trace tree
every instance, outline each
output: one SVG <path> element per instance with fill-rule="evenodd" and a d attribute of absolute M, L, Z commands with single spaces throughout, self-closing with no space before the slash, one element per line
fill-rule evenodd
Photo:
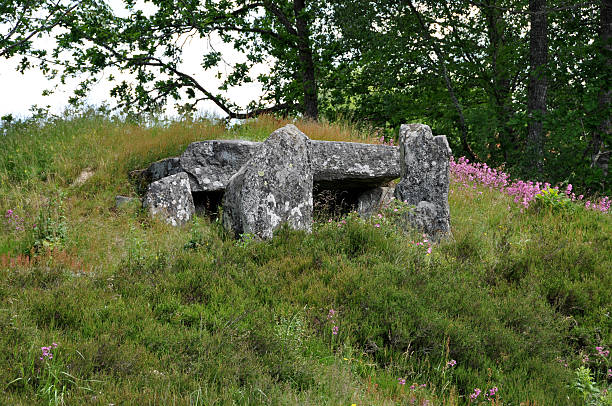
<path fill-rule="evenodd" d="M 154 111 L 171 99 L 188 101 L 182 107 L 191 109 L 204 100 L 211 100 L 231 118 L 248 118 L 262 113 L 298 111 L 308 118 L 318 119 L 317 65 L 321 55 L 315 51 L 311 29 L 322 6 L 314 1 L 296 0 L 274 1 L 237 0 L 209 1 L 183 0 L 152 0 L 148 2 L 157 9 L 150 17 L 134 7 L 134 0 L 124 0 L 130 15 L 126 17 L 117 17 L 101 0 L 93 7 L 76 14 L 65 25 L 69 32 L 60 36 L 56 57 L 69 50 L 73 61 L 66 62 L 64 76 L 77 76 L 85 72 L 96 74 L 111 66 L 133 74 L 137 84 L 124 82 L 113 88 L 112 95 L 119 98 L 124 108 L 142 111 Z M 202 55 L 201 62 L 204 69 L 211 69 L 225 62 L 230 68 L 230 72 L 224 79 L 220 91 L 252 81 L 250 70 L 256 63 L 270 62 L 270 72 L 259 75 L 257 79 L 262 83 L 265 93 L 261 99 L 250 103 L 246 112 L 239 112 L 237 105 L 182 68 L 183 52 L 186 38 L 206 39 L 216 35 L 246 56 L 246 61 L 231 63 L 222 60 L 221 52 L 214 50 Z M 82 96 L 91 82 L 85 81 L 76 96 Z"/>
<path fill-rule="evenodd" d="M 546 111 L 547 80 L 546 67 L 548 56 L 548 33 L 546 0 L 529 0 L 529 9 L 531 26 L 530 31 L 530 44 L 529 48 L 530 60 L 527 112 L 529 118 L 527 144 L 529 164 L 541 174 L 543 168 L 543 136 L 544 129 L 543 124 Z"/>
<path fill-rule="evenodd" d="M 80 5 L 81 1 L 43 0 L 3 0 L 0 4 L 0 58 L 9 58 L 16 55 L 29 55 L 42 58 L 46 55 L 45 51 L 33 48 L 33 40 L 49 33 L 54 28 L 65 21 L 66 17 Z M 22 62 L 21 69 L 25 69 L 30 64 L 26 58 Z"/>
<path fill-rule="evenodd" d="M 600 20 L 599 49 L 601 64 L 603 67 L 602 87 L 600 91 L 598 103 L 598 112 L 602 120 L 593 133 L 591 145 L 591 166 L 595 167 L 601 170 L 603 175 L 604 183 L 609 173 L 609 162 L 611 153 L 610 146 L 612 135 L 612 117 L 611 119 L 612 96 L 612 0 L 601 0 L 600 5 Z"/>

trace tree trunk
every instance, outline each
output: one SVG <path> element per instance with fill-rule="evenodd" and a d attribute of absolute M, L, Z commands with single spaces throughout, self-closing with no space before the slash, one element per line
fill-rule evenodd
<path fill-rule="evenodd" d="M 497 2 L 495 0 L 488 1 L 482 11 L 486 18 L 487 32 L 489 43 L 488 49 L 491 60 L 492 67 L 491 76 L 491 85 L 488 91 L 499 123 L 497 129 L 499 136 L 498 140 L 501 148 L 502 157 L 504 162 L 508 162 L 514 158 L 516 154 L 518 146 L 518 142 L 515 131 L 509 123 L 515 113 L 511 104 L 511 98 L 512 94 L 510 74 L 507 63 L 502 56 L 505 50 L 506 45 L 504 35 L 505 29 L 503 11 L 498 7 Z M 497 155 L 499 152 L 494 142 L 488 152 L 493 156 Z"/>
<path fill-rule="evenodd" d="M 611 77 L 612 67 L 612 0 L 601 0 L 600 15 L 600 30 L 601 54 L 605 57 L 604 65 L 603 86 L 600 92 L 599 101 L 599 111 L 602 116 L 602 121 L 593 135 L 592 143 L 591 166 L 599 168 L 603 171 L 604 179 L 604 183 L 601 187 L 605 187 L 605 181 L 609 172 L 609 163 L 611 152 L 609 142 L 609 138 L 612 133 L 612 121 L 610 115 L 610 110 L 612 99 Z"/>
<path fill-rule="evenodd" d="M 301 73 L 303 85 L 304 101 L 304 116 L 309 119 L 318 120 L 318 111 L 317 88 L 315 76 L 315 71 L 312 51 L 310 45 L 310 35 L 308 23 L 305 13 L 305 0 L 294 0 L 293 3 L 296 21 L 298 52 L 301 69 Z"/>
<path fill-rule="evenodd" d="M 529 49 L 530 57 L 530 70 L 528 88 L 528 99 L 527 108 L 529 121 L 528 125 L 527 152 L 528 164 L 538 172 L 536 173 L 541 173 L 543 168 L 543 120 L 546 113 L 546 101 L 547 89 L 546 66 L 548 55 L 547 24 L 546 0 L 529 0 L 529 7 L 531 27 L 530 32 L 530 45 Z"/>

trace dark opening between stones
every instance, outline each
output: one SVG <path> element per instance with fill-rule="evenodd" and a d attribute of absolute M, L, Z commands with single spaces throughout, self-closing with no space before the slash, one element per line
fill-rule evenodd
<path fill-rule="evenodd" d="M 323 184 L 315 183 L 313 190 L 313 213 L 315 221 L 326 221 L 330 218 L 337 218 L 345 215 L 357 209 L 358 199 L 363 193 L 371 188 L 367 186 L 363 186 L 350 188 L 342 188 L 334 187 L 330 188 L 328 184 Z"/>
<path fill-rule="evenodd" d="M 222 204 L 222 200 L 224 192 L 222 189 L 218 191 L 196 192 L 192 192 L 193 199 L 196 213 L 201 216 L 204 215 L 211 217 L 217 216 L 219 212 L 219 208 Z"/>

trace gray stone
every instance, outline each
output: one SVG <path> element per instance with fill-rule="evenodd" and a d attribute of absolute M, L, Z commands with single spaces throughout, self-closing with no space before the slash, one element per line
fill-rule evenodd
<path fill-rule="evenodd" d="M 118 196 L 115 197 L 115 207 L 120 208 L 133 202 L 139 199 L 135 199 L 137 198 L 118 195 Z"/>
<path fill-rule="evenodd" d="M 400 158 L 401 180 L 395 190 L 395 197 L 416 207 L 412 213 L 408 214 L 410 223 L 435 239 L 440 237 L 450 232 L 450 211 L 448 201 L 451 151 L 445 136 L 433 137 L 431 130 L 428 126 L 420 124 L 401 125 L 400 132 Z"/>
<path fill-rule="evenodd" d="M 271 239 L 275 230 L 285 223 L 294 229 L 311 231 L 313 203 L 313 179 L 308 138 L 293 125 L 288 125 L 273 132 L 242 168 L 229 181 L 223 199 L 223 225 L 236 235 L 249 234 L 261 239 Z"/>
<path fill-rule="evenodd" d="M 366 191 L 359 196 L 357 200 L 356 210 L 360 216 L 366 218 L 388 206 L 394 198 L 394 193 L 395 187 L 377 187 Z"/>
<path fill-rule="evenodd" d="M 224 190 L 229 182 L 230 178 L 239 171 L 242 166 L 248 161 L 259 148 L 261 143 L 239 140 L 211 140 L 192 143 L 179 158 L 181 170 L 185 172 L 189 175 L 191 188 L 192 192 L 213 191 Z"/>
<path fill-rule="evenodd" d="M 324 141 L 311 141 L 311 152 L 314 181 L 326 188 L 334 188 L 339 186 L 343 188 L 364 187 L 375 187 L 380 186 L 400 176 L 400 153 L 398 147 L 348 142 Z"/>
<path fill-rule="evenodd" d="M 143 207 L 148 208 L 151 215 L 159 218 L 174 226 L 182 225 L 190 221 L 195 212 L 194 204 L 189 182 L 189 176 L 185 173 L 181 172 L 161 179 L 150 184 L 143 202 Z"/>
<path fill-rule="evenodd" d="M 171 157 L 154 162 L 147 169 L 134 170 L 129 173 L 129 177 L 134 183 L 139 194 L 143 194 L 148 190 L 148 185 L 163 178 L 182 172 L 180 165 L 179 158 Z"/>

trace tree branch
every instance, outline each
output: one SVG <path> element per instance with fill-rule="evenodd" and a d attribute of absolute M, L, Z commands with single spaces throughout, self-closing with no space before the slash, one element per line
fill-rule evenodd
<path fill-rule="evenodd" d="M 270 1 L 268 0 L 264 2 L 264 8 L 269 11 L 275 16 L 276 16 L 281 23 L 287 30 L 291 35 L 298 36 L 298 32 L 293 26 L 285 14 L 275 5 Z"/>

